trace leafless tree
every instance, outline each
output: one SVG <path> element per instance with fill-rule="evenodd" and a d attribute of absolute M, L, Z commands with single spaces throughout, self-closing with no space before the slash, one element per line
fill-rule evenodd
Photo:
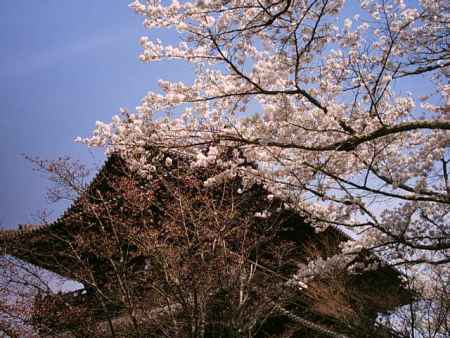
<path fill-rule="evenodd" d="M 82 283 L 85 289 L 70 293 L 51 294 L 47 279 L 40 278 L 33 311 L 27 302 L 27 324 L 33 324 L 40 335 L 59 336 L 63 333 L 77 337 L 95 336 L 126 337 L 290 337 L 300 333 L 333 336 L 342 329 L 351 337 L 368 337 L 378 334 L 375 321 L 377 312 L 404 302 L 385 288 L 387 297 L 382 297 L 373 283 L 364 288 L 361 281 L 381 279 L 372 272 L 356 271 L 353 277 L 347 270 L 336 270 L 320 278 L 311 279 L 306 288 L 299 289 L 292 277 L 300 265 L 321 257 L 332 257 L 339 249 L 343 234 L 328 232 L 317 234 L 295 213 L 285 208 L 281 200 L 270 198 L 262 186 L 256 185 L 244 192 L 240 190 L 242 183 L 238 177 L 213 188 L 205 187 L 204 180 L 218 169 L 213 166 L 200 170 L 186 166 L 183 159 L 172 155 L 170 163 L 162 152 L 153 176 L 145 179 L 130 170 L 120 158 L 112 156 L 89 186 L 80 177 L 87 177 L 84 167 L 69 164 L 68 159 L 53 162 L 35 161 L 40 170 L 48 170 L 57 186 L 52 189 L 53 201 L 69 197 L 74 201 L 72 207 L 58 221 L 35 228 L 25 229 L 11 241 L 16 247 L 13 252 L 35 264 Z M 257 215 L 261 209 L 269 210 L 266 215 Z M 322 326 L 305 320 L 327 323 Z"/>

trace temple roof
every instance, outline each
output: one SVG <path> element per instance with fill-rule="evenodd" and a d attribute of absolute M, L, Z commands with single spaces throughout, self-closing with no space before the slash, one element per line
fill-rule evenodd
<path fill-rule="evenodd" d="M 130 248 L 134 247 L 129 241 L 130 235 L 144 233 L 149 228 L 158 223 L 158 212 L 164 212 L 164 208 L 172 202 L 162 191 L 156 180 L 150 185 L 145 181 L 130 173 L 123 160 L 117 156 L 110 156 L 87 188 L 85 196 L 81 196 L 54 223 L 39 225 L 24 225 L 15 230 L 0 230 L 0 247 L 3 253 L 19 258 L 65 277 L 84 283 L 92 277 L 83 274 L 92 273 L 98 284 L 108 284 L 110 268 L 104 257 L 102 241 L 105 237 L 112 236 L 112 231 L 102 223 L 106 215 L 92 216 L 96 211 L 83 209 L 88 202 L 95 206 L 101 203 L 107 204 L 118 218 L 121 225 L 119 234 L 120 242 Z M 236 195 L 249 215 L 254 215 L 256 211 L 266 208 L 272 208 L 273 213 L 283 230 L 277 235 L 277 241 L 288 241 L 298 244 L 306 240 L 319 243 L 325 238 L 334 250 L 338 250 L 339 243 L 349 239 L 348 235 L 337 228 L 331 227 L 326 232 L 316 233 L 312 227 L 304 221 L 303 217 L 294 211 L 283 209 L 283 201 L 277 200 L 269 202 L 267 198 L 268 193 L 260 184 L 243 194 Z M 154 200 L 155 210 L 148 206 L 149 213 L 134 217 L 131 210 L 124 210 L 116 197 L 117 194 L 126 194 L 137 186 L 141 192 L 150 194 Z M 397 270 L 383 266 L 376 271 L 354 277 L 354 284 L 364 289 L 367 280 L 371 280 L 371 288 L 376 292 L 374 288 L 376 281 L 381 288 L 391 287 L 396 290 L 400 287 Z M 165 159 L 161 158 L 159 169 L 164 180 L 176 180 L 175 175 L 184 176 L 185 165 L 182 160 L 170 169 L 164 167 Z M 235 181 L 227 183 L 228 189 L 236 189 L 240 184 L 238 177 Z M 251 217 L 255 224 L 274 221 Z M 134 257 L 131 249 L 130 262 L 138 262 L 140 257 Z M 199 175 L 205 178 L 205 173 L 197 170 Z M 82 255 L 82 262 L 73 255 Z M 91 268 L 85 272 L 86 264 Z M 369 259 L 379 259 L 370 255 Z M 301 255 L 301 248 L 296 255 Z M 292 273 L 296 266 L 291 266 Z M 191 195 L 197 193 L 190 190 Z M 112 248 L 113 251 L 120 248 Z"/>

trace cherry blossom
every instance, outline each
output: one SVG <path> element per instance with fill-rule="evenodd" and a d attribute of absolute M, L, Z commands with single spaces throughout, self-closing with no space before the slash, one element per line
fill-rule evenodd
<path fill-rule="evenodd" d="M 238 175 L 243 178 L 243 191 L 257 181 L 264 184 L 271 195 L 285 199 L 287 205 L 301 213 L 320 231 L 331 225 L 351 232 L 354 238 L 345 244 L 341 258 L 366 250 L 379 254 L 394 266 L 410 268 L 418 264 L 447 267 L 450 259 L 450 187 L 449 176 L 450 150 L 450 87 L 448 83 L 450 56 L 448 51 L 450 10 L 447 0 L 421 0 L 409 7 L 403 0 L 365 1 L 321 0 L 231 0 L 227 1 L 207 0 L 180 1 L 136 0 L 129 6 L 143 18 L 145 27 L 151 31 L 161 29 L 176 31 L 179 38 L 177 45 L 166 45 L 152 34 L 139 40 L 143 50 L 139 59 L 144 62 L 182 60 L 195 66 L 195 78 L 191 84 L 160 80 L 160 92 L 149 92 L 133 113 L 124 110 L 108 124 L 98 122 L 92 136 L 83 140 L 88 146 L 105 146 L 107 153 L 118 153 L 144 176 L 152 176 L 152 149 L 156 147 L 187 156 L 195 167 L 215 165 L 222 170 L 217 176 L 209 178 L 204 184 L 218 184 Z M 327 261 L 311 262 L 307 270 L 323 270 Z M 334 264 L 340 259 L 333 257 L 327 260 Z M 349 7 L 355 11 L 348 18 Z M 266 211 L 262 209 L 258 216 L 263 217 Z"/>

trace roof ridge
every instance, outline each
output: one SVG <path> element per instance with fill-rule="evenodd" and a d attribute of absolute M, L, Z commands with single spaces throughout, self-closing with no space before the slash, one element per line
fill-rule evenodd
<path fill-rule="evenodd" d="M 41 224 L 18 224 L 18 227 L 15 229 L 0 229 L 0 240 L 9 240 L 17 238 L 17 237 L 34 235 L 37 233 L 42 232 L 51 228 L 62 222 L 66 218 L 70 215 L 71 211 L 76 208 L 80 202 L 81 196 L 80 194 L 72 203 L 69 207 L 65 209 L 61 215 L 55 220 L 53 222 Z M 117 156 L 113 154 L 113 155 L 107 157 L 98 171 L 91 181 L 88 185 L 89 188 L 91 186 L 101 179 L 106 169 L 113 161 L 117 160 Z"/>

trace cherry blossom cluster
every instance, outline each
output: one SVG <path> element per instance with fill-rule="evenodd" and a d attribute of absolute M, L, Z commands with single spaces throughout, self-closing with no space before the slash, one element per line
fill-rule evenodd
<path fill-rule="evenodd" d="M 182 60 L 196 67 L 192 84 L 160 80 L 160 92 L 149 92 L 133 114 L 125 110 L 108 124 L 99 122 L 92 136 L 82 141 L 91 146 L 104 146 L 108 153 L 119 153 L 142 175 L 151 176 L 154 169 L 151 148 L 156 147 L 190 156 L 194 167 L 218 166 L 223 172 L 205 181 L 207 185 L 219 184 L 236 175 L 243 176 L 244 190 L 256 182 L 262 182 L 272 195 L 285 199 L 290 206 L 300 212 L 320 231 L 331 225 L 353 232 L 354 240 L 349 241 L 342 255 L 353 255 L 364 249 L 375 252 L 399 267 L 421 264 L 446 267 L 450 259 L 450 150 L 450 87 L 448 83 L 450 56 L 448 51 L 450 12 L 448 2 L 443 0 L 420 0 L 411 7 L 404 0 L 363 1 L 325 0 L 206 0 L 180 1 L 136 0 L 130 6 L 143 20 L 149 30 L 166 29 L 176 33 L 179 38 L 177 46 L 167 45 L 150 35 L 139 40 L 143 49 L 140 59 L 144 62 Z M 324 267 L 324 262 L 316 263 L 307 268 Z M 267 215 L 262 209 L 258 217 Z"/>

